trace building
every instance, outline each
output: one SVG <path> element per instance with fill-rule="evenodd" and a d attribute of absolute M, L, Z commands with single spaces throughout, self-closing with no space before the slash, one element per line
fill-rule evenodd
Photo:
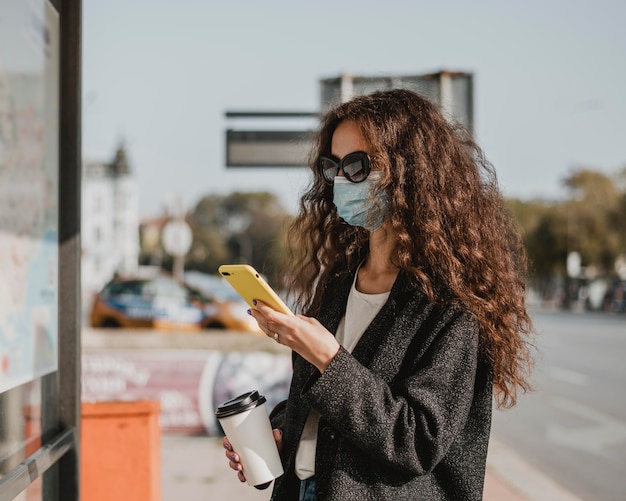
<path fill-rule="evenodd" d="M 81 210 L 82 220 L 82 282 L 83 298 L 87 299 L 95 292 L 101 289 L 115 274 L 130 275 L 137 272 L 139 251 L 139 219 L 138 186 L 129 166 L 124 146 L 119 146 L 111 163 L 85 162 L 83 166 L 82 193 L 82 206 Z M 91 301 L 87 300 L 85 306 L 89 307 Z"/>

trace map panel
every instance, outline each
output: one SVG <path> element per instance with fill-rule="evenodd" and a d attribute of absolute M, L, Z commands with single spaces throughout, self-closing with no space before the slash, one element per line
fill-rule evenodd
<path fill-rule="evenodd" d="M 58 179 L 59 61 L 59 21 L 57 12 L 44 0 L 0 0 L 0 393 L 57 369 L 58 335 Z"/>

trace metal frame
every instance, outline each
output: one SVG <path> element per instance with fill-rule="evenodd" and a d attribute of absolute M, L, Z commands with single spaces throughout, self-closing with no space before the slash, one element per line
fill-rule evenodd
<path fill-rule="evenodd" d="M 71 449 L 75 447 L 74 438 L 75 433 L 74 430 L 68 430 L 58 435 L 51 443 L 49 443 L 43 446 L 26 460 L 21 463 L 2 479 L 0 486 L 0 495 L 2 495 L 2 499 L 12 499 L 25 489 L 37 478 L 46 472 L 66 454 Z"/>
<path fill-rule="evenodd" d="M 265 112 L 257 111 L 227 111 L 224 115 L 228 118 L 301 118 L 312 118 L 319 117 L 319 113 L 304 111 L 263 111 Z"/>
<path fill-rule="evenodd" d="M 39 477 L 43 477 L 42 498 L 47 501 L 77 501 L 80 497 L 80 371 L 81 344 L 80 339 L 80 210 L 81 176 L 81 31 L 82 5 L 81 0 L 49 0 L 59 13 L 60 33 L 59 200 L 59 356 L 58 372 L 42 377 L 42 387 L 44 404 L 42 410 L 42 447 L 0 479 L 0 499 L 13 499 Z"/>
<path fill-rule="evenodd" d="M 73 501 L 80 499 L 80 434 L 81 400 L 81 330 L 80 258 L 81 254 L 80 235 L 82 151 L 81 146 L 81 112 L 82 0 L 60 0 L 61 43 L 60 92 L 60 132 L 59 245 L 59 354 L 60 360 L 58 374 L 59 394 L 59 425 L 62 430 L 73 430 L 75 446 L 60 458 L 58 477 L 58 500 Z"/>

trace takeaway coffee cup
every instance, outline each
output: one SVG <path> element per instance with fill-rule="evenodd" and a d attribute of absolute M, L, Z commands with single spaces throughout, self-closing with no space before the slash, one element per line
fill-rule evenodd
<path fill-rule="evenodd" d="M 249 485 L 262 487 L 283 474 L 283 469 L 266 408 L 266 398 L 254 390 L 227 401 L 220 405 L 215 414 L 234 449 L 240 457 L 243 468 L 243 472 Z"/>

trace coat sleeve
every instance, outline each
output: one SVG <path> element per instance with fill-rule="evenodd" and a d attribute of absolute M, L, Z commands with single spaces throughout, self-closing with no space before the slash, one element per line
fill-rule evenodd
<path fill-rule="evenodd" d="M 323 374 L 318 373 L 305 384 L 302 394 L 327 422 L 337 429 L 342 437 L 375 461 L 382 461 L 386 466 L 403 470 L 410 475 L 422 475 L 431 471 L 445 454 L 466 423 L 473 399 L 478 363 L 478 326 L 468 313 L 457 313 L 442 319 L 430 334 L 427 347 L 407 373 L 389 383 L 363 365 L 342 347 Z M 418 355 L 407 352 L 408 357 Z"/>

